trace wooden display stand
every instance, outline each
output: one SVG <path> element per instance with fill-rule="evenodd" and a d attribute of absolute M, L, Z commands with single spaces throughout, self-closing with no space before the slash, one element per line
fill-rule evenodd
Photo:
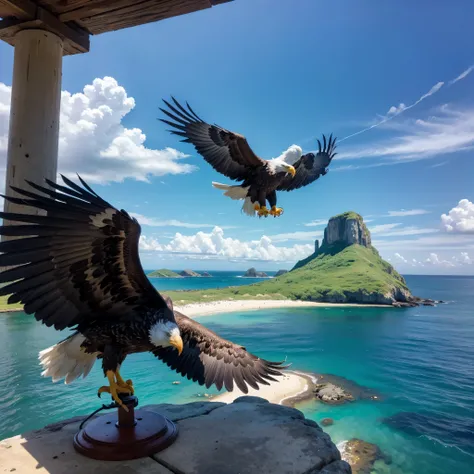
<path fill-rule="evenodd" d="M 124 461 L 153 455 L 163 450 L 169 446 L 176 440 L 178 433 L 177 427 L 172 421 L 161 415 L 143 410 L 135 410 L 139 400 L 134 396 L 122 396 L 122 401 L 128 408 L 128 412 L 117 405 L 117 412 L 97 417 L 85 425 L 74 437 L 74 446 L 77 452 L 87 457 L 99 460 L 112 461 Z"/>

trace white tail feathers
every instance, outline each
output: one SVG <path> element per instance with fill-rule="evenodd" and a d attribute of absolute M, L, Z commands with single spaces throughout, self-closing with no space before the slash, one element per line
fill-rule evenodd
<path fill-rule="evenodd" d="M 63 341 L 44 350 L 39 353 L 39 357 L 40 363 L 44 369 L 41 375 L 45 377 L 52 377 L 52 382 L 57 382 L 65 377 L 65 383 L 68 384 L 72 382 L 82 375 L 84 379 L 89 373 L 98 356 L 98 353 L 91 354 L 84 351 L 81 345 L 85 339 L 83 335 L 77 332 Z"/>
<path fill-rule="evenodd" d="M 246 198 L 249 187 L 243 187 L 239 185 L 228 185 L 215 182 L 212 182 L 213 187 L 218 188 L 216 189 L 225 190 L 224 195 L 229 197 L 234 200 L 240 200 Z"/>
<path fill-rule="evenodd" d="M 250 187 L 243 187 L 239 185 L 230 185 L 212 182 L 212 186 L 217 189 L 224 190 L 224 195 L 229 197 L 234 200 L 240 200 L 245 199 L 244 203 L 242 207 L 242 211 L 246 214 L 250 216 L 254 216 L 255 214 L 254 206 L 250 198 L 246 196 Z"/>
<path fill-rule="evenodd" d="M 251 216 L 255 216 L 255 210 L 254 205 L 251 201 L 251 197 L 247 197 L 244 202 L 243 206 L 242 207 L 242 211 L 247 215 Z"/>

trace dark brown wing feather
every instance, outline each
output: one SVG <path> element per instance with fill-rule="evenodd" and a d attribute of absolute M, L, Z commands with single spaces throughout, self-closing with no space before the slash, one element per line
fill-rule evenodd
<path fill-rule="evenodd" d="M 138 247 L 140 232 L 140 225 L 124 211 L 119 211 L 101 198 L 80 178 L 84 189 L 63 176 L 64 186 L 46 180 L 51 189 L 28 182 L 38 193 L 17 188 L 11 188 L 25 198 L 5 197 L 8 201 L 47 211 L 47 215 L 0 213 L 0 218 L 28 224 L 0 226 L 0 235 L 17 236 L 21 238 L 0 243 L 0 266 L 15 266 L 0 273 L 0 284 L 10 283 L 0 288 L 0 295 L 9 295 L 9 303 L 22 303 L 27 314 L 35 313 L 36 319 L 59 330 L 99 318 L 128 319 L 136 316 L 136 309 L 166 307 L 166 303 L 144 274 L 139 258 Z"/>
<path fill-rule="evenodd" d="M 217 125 L 210 125 L 197 116 L 188 104 L 186 109 L 173 98 L 173 105 L 163 99 L 168 109 L 159 108 L 163 113 L 172 120 L 159 119 L 163 122 L 172 127 L 171 133 L 183 137 L 181 141 L 193 144 L 198 153 L 218 172 L 234 180 L 244 180 L 254 168 L 265 165 L 267 162 L 258 157 L 252 150 L 244 136 L 224 129 Z"/>
<path fill-rule="evenodd" d="M 199 384 L 204 385 L 208 388 L 214 384 L 220 391 L 224 385 L 228 391 L 232 391 L 235 385 L 244 393 L 248 393 L 248 386 L 258 389 L 260 384 L 269 385 L 269 381 L 275 381 L 275 376 L 280 376 L 286 367 L 277 362 L 271 362 L 261 359 L 250 353 L 243 347 L 224 339 L 195 321 L 176 311 L 175 318 L 179 327 L 184 344 L 183 353 L 179 357 L 176 350 L 172 348 L 161 348 L 154 350 L 153 354 L 178 373 Z"/>
<path fill-rule="evenodd" d="M 287 175 L 278 187 L 277 190 L 282 191 L 290 191 L 307 185 L 317 180 L 320 176 L 324 176 L 327 172 L 327 167 L 335 155 L 336 143 L 336 138 L 333 138 L 331 133 L 328 141 L 323 134 L 323 146 L 318 139 L 319 152 L 315 155 L 310 153 L 303 156 L 293 165 L 296 171 L 296 173 L 294 177 Z"/>

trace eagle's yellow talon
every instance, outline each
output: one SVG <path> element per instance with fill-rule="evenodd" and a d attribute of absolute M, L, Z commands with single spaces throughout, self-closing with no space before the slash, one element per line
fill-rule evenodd
<path fill-rule="evenodd" d="M 134 395 L 134 390 L 133 383 L 131 379 L 129 379 L 125 381 L 122 377 L 119 371 L 120 370 L 116 370 L 115 375 L 116 382 L 119 387 L 123 388 L 128 390 L 131 395 Z"/>
<path fill-rule="evenodd" d="M 269 212 L 266 206 L 261 206 L 258 211 L 258 216 L 261 217 L 267 217 L 269 214 Z"/>
<path fill-rule="evenodd" d="M 109 386 L 103 386 L 98 389 L 98 396 L 100 397 L 102 393 L 109 393 L 115 402 L 120 406 L 126 411 L 129 411 L 127 407 L 123 403 L 117 394 L 124 393 L 133 394 L 133 387 L 130 380 L 124 381 L 123 380 L 119 373 L 118 375 L 113 371 L 107 371 L 106 374 L 109 382 Z M 120 379 L 121 384 L 118 383 Z"/>
<path fill-rule="evenodd" d="M 272 207 L 269 213 L 271 213 L 269 214 L 275 217 L 278 217 L 282 215 L 283 213 L 283 209 L 281 208 L 275 207 L 277 206 L 272 206 Z"/>
<path fill-rule="evenodd" d="M 259 203 L 255 203 L 254 205 L 254 209 L 255 211 L 259 211 L 260 209 L 260 207 Z"/>

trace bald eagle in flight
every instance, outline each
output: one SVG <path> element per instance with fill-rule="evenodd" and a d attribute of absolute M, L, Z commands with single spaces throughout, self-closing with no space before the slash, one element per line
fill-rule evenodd
<path fill-rule="evenodd" d="M 187 110 L 172 96 L 173 105 L 163 99 L 167 109 L 159 108 L 171 120 L 159 119 L 173 128 L 169 132 L 184 138 L 182 142 L 190 143 L 216 171 L 233 180 L 242 181 L 240 185 L 230 185 L 213 182 L 215 188 L 223 190 L 225 195 L 235 200 L 245 200 L 242 209 L 247 215 L 254 216 L 256 212 L 259 217 L 271 215 L 275 217 L 280 216 L 284 209 L 277 207 L 277 191 L 291 191 L 308 185 L 327 173 L 327 168 L 335 155 L 336 139 L 330 135 L 328 140 L 323 134 L 323 143 L 318 139 L 319 150 L 316 154 L 312 153 L 303 154 L 301 147 L 293 145 L 284 153 L 276 158 L 268 160 L 261 158 L 254 153 L 244 136 L 215 125 L 211 125 L 202 120 L 186 102 Z M 268 200 L 270 210 L 265 206 Z"/>
<path fill-rule="evenodd" d="M 232 391 L 235 384 L 242 392 L 248 393 L 248 386 L 258 389 L 260 384 L 267 385 L 287 367 L 278 362 L 266 361 L 246 351 L 244 347 L 222 338 L 197 322 L 174 310 L 170 299 L 161 295 L 152 285 L 143 271 L 139 257 L 140 225 L 126 211 L 117 209 L 100 197 L 79 177 L 83 187 L 62 176 L 65 186 L 46 180 L 50 188 L 27 181 L 33 190 L 11 187 L 20 197 L 3 197 L 10 202 L 34 208 L 27 214 L 0 212 L 0 218 L 16 222 L 0 227 L 0 235 L 18 237 L 0 243 L 0 266 L 12 267 L 0 273 L 0 296 L 9 295 L 8 303 L 22 303 L 26 314 L 34 314 L 37 320 L 59 331 L 69 329 L 73 332 L 59 343 L 39 353 L 39 358 L 44 370 L 41 375 L 51 377 L 54 382 L 64 379 L 67 384 L 81 376 L 86 377 L 97 359 L 101 359 L 103 371 L 109 384 L 100 388 L 97 394 L 109 393 L 116 402 L 123 406 L 118 394 L 134 392 L 133 382 L 122 377 L 120 367 L 129 354 L 148 351 L 181 375 L 208 387 L 212 385 Z M 42 209 L 48 215 L 37 215 Z"/>

